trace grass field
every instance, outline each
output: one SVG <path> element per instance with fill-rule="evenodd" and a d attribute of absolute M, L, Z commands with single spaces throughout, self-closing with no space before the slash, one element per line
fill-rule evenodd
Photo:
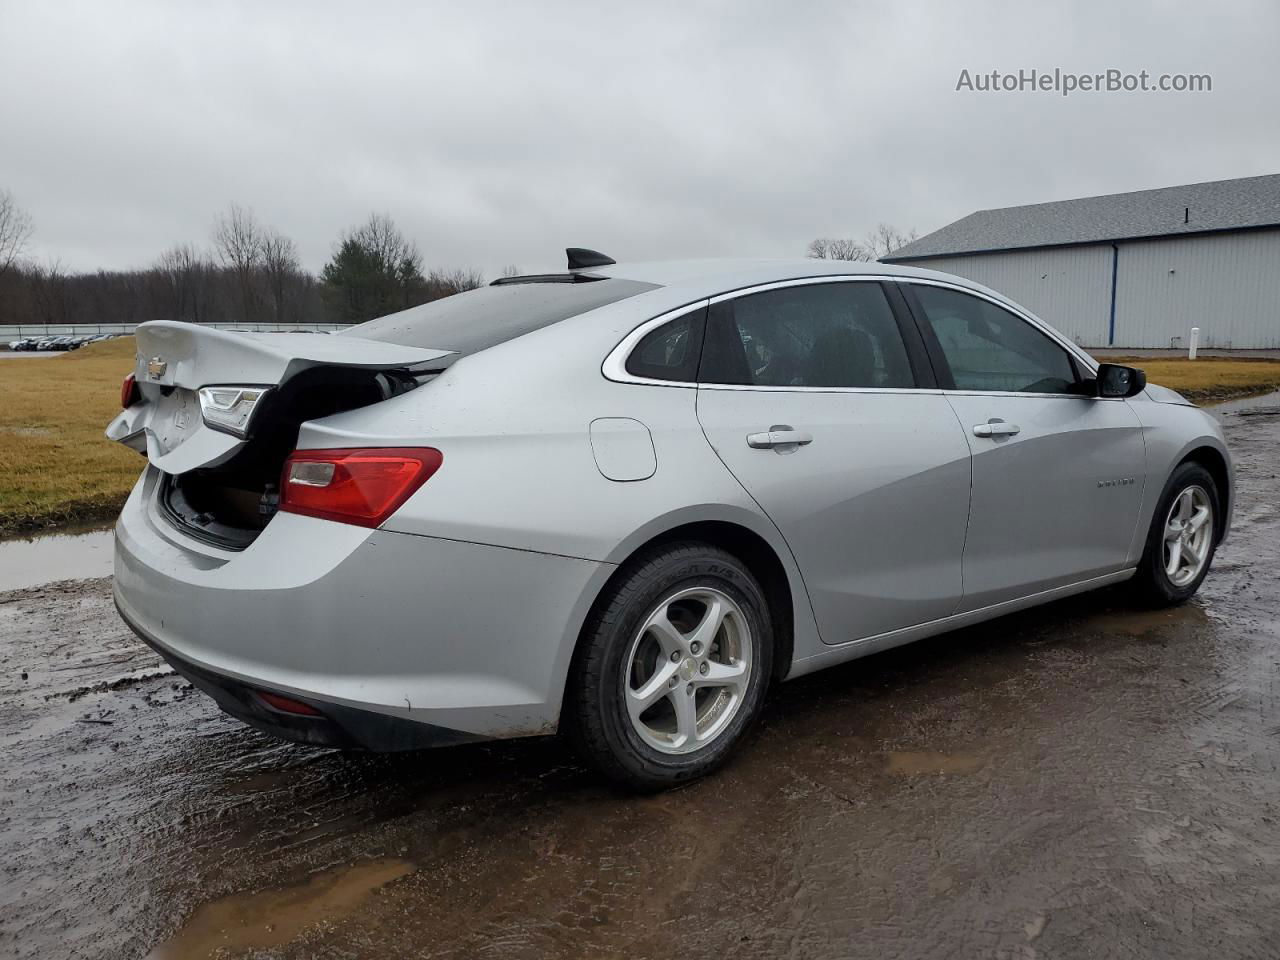
<path fill-rule="evenodd" d="M 1216 402 L 1280 389 L 1280 360 L 1212 357 L 1191 361 L 1185 358 L 1107 357 L 1106 361 L 1136 367 L 1145 370 L 1149 382 L 1170 388 L 1199 403 Z"/>
<path fill-rule="evenodd" d="M 70 353 L 27 359 L 0 359 L 0 536 L 114 517 L 144 464 L 138 453 L 105 439 L 102 430 L 119 409 L 119 383 L 133 367 L 134 341 L 130 336 L 92 345 Z M 1247 359 L 1187 359 L 1107 358 L 1145 369 L 1151 382 L 1170 387 L 1201 403 L 1280 389 L 1280 361 Z"/>
<path fill-rule="evenodd" d="M 90 345 L 76 351 L 36 358 L 0 359 L 0 535 L 77 522 L 113 518 L 145 464 L 141 455 L 105 438 L 102 431 L 119 409 L 121 379 L 133 369 L 135 348 L 132 336 Z"/>

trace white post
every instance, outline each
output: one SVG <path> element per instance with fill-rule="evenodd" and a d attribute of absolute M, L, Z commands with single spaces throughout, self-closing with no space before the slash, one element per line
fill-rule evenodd
<path fill-rule="evenodd" d="M 1190 332 L 1189 347 L 1189 351 L 1188 360 L 1195 360 L 1197 356 L 1200 329 L 1197 327 L 1193 327 Z"/>

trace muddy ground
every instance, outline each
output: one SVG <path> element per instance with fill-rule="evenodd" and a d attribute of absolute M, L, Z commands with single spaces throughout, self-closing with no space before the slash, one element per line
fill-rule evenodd
<path fill-rule="evenodd" d="M 588 775 L 554 739 L 394 756 L 350 755 L 277 743 L 224 716 L 169 671 L 116 620 L 103 579 L 0 595 L 0 953 L 23 957 L 866 957 L 1102 957 L 1280 957 L 1280 407 L 1224 416 L 1239 465 L 1239 499 L 1233 531 L 1197 601 L 1173 612 L 1136 612 L 1118 590 L 1058 603 L 782 685 L 735 762 L 715 778 L 657 798 L 621 795 Z"/>

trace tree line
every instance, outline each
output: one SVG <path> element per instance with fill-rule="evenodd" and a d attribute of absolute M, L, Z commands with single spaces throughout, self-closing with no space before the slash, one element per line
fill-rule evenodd
<path fill-rule="evenodd" d="M 38 264 L 25 256 L 35 229 L 31 217 L 17 205 L 9 191 L 0 190 L 0 324 L 115 324 L 167 319 L 201 323 L 356 323 L 483 285 L 484 277 L 475 269 L 425 269 L 418 246 L 402 233 L 388 214 L 377 213 L 339 235 L 331 257 L 317 277 L 302 267 L 294 240 L 262 221 L 248 208 L 233 204 L 213 220 L 207 247 L 183 242 L 161 253 L 149 267 L 130 270 L 68 271 L 56 260 Z"/>
<path fill-rule="evenodd" d="M 476 269 L 425 269 L 417 244 L 404 236 L 388 214 L 377 213 L 339 235 L 331 257 L 317 277 L 301 267 L 295 241 L 258 219 L 251 209 L 233 204 L 214 219 L 207 248 L 184 242 L 161 253 L 149 268 L 72 273 L 55 260 L 40 265 L 25 258 L 34 229 L 31 217 L 18 206 L 9 192 L 0 188 L 0 324 L 115 324 L 170 319 L 199 323 L 356 323 L 481 286 L 485 279 Z M 914 229 L 904 233 L 883 222 L 864 238 L 814 238 L 806 252 L 812 258 L 871 262 L 888 255 L 918 237 Z M 502 274 L 513 275 L 516 268 L 508 266 Z"/>
<path fill-rule="evenodd" d="M 810 258 L 840 260 L 859 262 L 872 262 L 880 260 L 918 238 L 917 232 L 913 229 L 903 232 L 886 223 L 881 223 L 862 239 L 846 238 L 816 238 L 808 245 L 807 254 Z"/>

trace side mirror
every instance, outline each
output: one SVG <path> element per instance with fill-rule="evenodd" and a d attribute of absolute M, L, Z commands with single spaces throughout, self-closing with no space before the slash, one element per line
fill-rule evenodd
<path fill-rule="evenodd" d="M 1130 398 L 1141 392 L 1147 384 L 1146 375 L 1141 369 L 1107 363 L 1103 363 L 1098 366 L 1096 377 L 1096 396 L 1107 398 Z"/>

